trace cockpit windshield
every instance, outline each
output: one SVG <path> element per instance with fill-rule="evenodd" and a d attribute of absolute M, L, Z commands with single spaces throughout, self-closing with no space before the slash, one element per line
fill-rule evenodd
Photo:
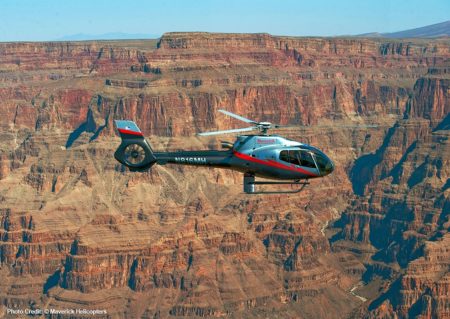
<path fill-rule="evenodd" d="M 320 152 L 314 151 L 316 152 L 313 152 L 318 168 L 322 176 L 330 174 L 334 169 L 334 166 L 332 162 L 326 155 L 321 152 Z"/>
<path fill-rule="evenodd" d="M 300 150 L 284 150 L 280 152 L 280 160 L 297 165 L 312 168 L 316 168 L 316 166 L 313 159 L 311 155 L 308 151 Z"/>
<path fill-rule="evenodd" d="M 317 149 L 314 148 L 305 150 L 304 149 L 294 150 L 285 150 L 281 151 L 279 157 L 282 161 L 301 166 L 309 168 L 315 168 L 319 170 L 321 175 L 324 176 L 330 174 L 334 170 L 334 166 L 331 160 L 323 153 Z"/>

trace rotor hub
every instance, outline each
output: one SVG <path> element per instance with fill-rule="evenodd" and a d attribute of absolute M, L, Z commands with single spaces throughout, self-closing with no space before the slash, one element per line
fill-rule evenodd
<path fill-rule="evenodd" d="M 272 124 L 269 122 L 259 122 L 257 125 L 257 126 L 262 134 L 267 135 L 268 130 L 271 128 L 272 128 Z"/>

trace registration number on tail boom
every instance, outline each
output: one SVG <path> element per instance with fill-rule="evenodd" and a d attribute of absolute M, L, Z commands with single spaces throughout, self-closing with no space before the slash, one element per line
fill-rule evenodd
<path fill-rule="evenodd" d="M 207 162 L 206 157 L 175 157 L 175 162 L 182 163 L 190 163 L 203 164 L 207 164 Z"/>

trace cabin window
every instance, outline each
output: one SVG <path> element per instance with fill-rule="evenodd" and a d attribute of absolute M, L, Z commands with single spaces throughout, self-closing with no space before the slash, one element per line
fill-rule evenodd
<path fill-rule="evenodd" d="M 293 164 L 306 167 L 312 168 L 316 168 L 315 162 L 314 161 L 310 153 L 306 151 L 300 150 L 285 150 L 280 152 L 280 160 Z"/>
<path fill-rule="evenodd" d="M 299 156 L 298 151 L 288 151 L 289 157 L 289 162 L 296 165 L 300 165 Z"/>
<path fill-rule="evenodd" d="M 289 160 L 288 151 L 284 150 L 285 151 L 281 151 L 280 154 L 280 160 L 287 162 L 289 162 Z"/>

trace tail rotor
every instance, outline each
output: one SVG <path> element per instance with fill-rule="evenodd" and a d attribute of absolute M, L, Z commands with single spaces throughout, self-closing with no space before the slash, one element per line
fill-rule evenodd
<path fill-rule="evenodd" d="M 137 125 L 132 121 L 116 120 L 115 123 L 121 137 L 122 142 L 114 154 L 114 157 L 121 163 L 126 166 L 132 171 L 139 171 L 146 170 L 157 162 L 150 145 L 144 137 Z"/>

